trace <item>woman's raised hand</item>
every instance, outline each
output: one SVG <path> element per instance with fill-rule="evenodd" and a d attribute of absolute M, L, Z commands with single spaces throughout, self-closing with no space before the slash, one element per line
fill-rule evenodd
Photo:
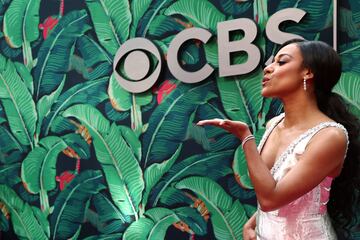
<path fill-rule="evenodd" d="M 202 120 L 197 123 L 198 126 L 202 126 L 209 125 L 222 128 L 227 131 L 238 137 L 242 141 L 246 136 L 250 134 L 250 131 L 247 124 L 243 122 L 239 121 L 234 121 L 225 119 L 221 119 L 215 118 L 217 119 Z"/>

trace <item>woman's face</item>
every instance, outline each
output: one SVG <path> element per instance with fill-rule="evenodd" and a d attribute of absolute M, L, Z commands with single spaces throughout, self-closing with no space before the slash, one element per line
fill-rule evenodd
<path fill-rule="evenodd" d="M 275 57 L 273 63 L 264 68 L 264 78 L 262 82 L 262 89 L 261 94 L 265 97 L 275 97 L 280 98 L 287 95 L 297 91 L 303 90 L 303 81 L 305 74 L 305 70 L 302 65 L 303 59 L 300 51 L 296 44 L 289 44 L 284 47 L 279 51 Z"/>

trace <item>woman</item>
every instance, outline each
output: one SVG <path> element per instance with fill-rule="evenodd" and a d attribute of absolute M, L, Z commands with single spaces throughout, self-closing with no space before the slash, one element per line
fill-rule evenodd
<path fill-rule="evenodd" d="M 358 136 L 360 129 L 358 119 L 349 113 L 340 96 L 330 92 L 341 76 L 341 62 L 336 52 L 324 42 L 314 41 L 293 40 L 284 44 L 274 58 L 274 62 L 265 68 L 261 94 L 265 97 L 273 97 L 278 98 L 282 101 L 284 108 L 284 113 L 274 118 L 268 122 L 266 131 L 258 147 L 247 125 L 243 122 L 217 119 L 200 121 L 197 125 L 211 125 L 223 128 L 237 136 L 241 141 L 247 162 L 249 174 L 255 190 L 258 202 L 258 210 L 244 226 L 243 235 L 245 240 L 254 239 L 313 239 L 320 240 L 337 239 L 331 220 L 344 229 L 350 223 L 353 216 L 353 210 L 350 206 L 359 206 L 354 193 L 360 189 L 359 152 L 360 147 Z"/>

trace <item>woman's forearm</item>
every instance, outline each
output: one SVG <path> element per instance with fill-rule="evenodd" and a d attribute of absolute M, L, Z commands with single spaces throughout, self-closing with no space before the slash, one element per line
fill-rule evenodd
<path fill-rule="evenodd" d="M 252 140 L 247 142 L 243 147 L 244 152 L 247 163 L 249 174 L 256 193 L 257 199 L 262 209 L 267 210 L 269 206 L 271 209 L 271 197 L 276 187 L 276 183 L 267 166 L 262 160 L 260 155 L 257 149 L 255 141 Z"/>

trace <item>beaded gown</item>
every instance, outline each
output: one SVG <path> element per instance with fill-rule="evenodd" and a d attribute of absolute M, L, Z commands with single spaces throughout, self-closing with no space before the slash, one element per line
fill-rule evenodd
<path fill-rule="evenodd" d="M 256 231 L 258 240 L 329 240 L 337 239 L 335 232 L 331 224 L 327 211 L 327 204 L 329 197 L 333 177 L 326 177 L 323 181 L 309 192 L 290 203 L 276 210 L 268 212 L 264 212 L 258 207 L 256 222 Z M 308 130 L 302 134 L 289 145 L 276 161 L 271 170 L 272 175 L 277 182 L 284 177 L 289 170 L 297 164 L 297 156 L 302 154 L 310 140 L 314 135 L 324 128 L 333 127 L 339 128 L 343 130 L 348 140 L 348 135 L 346 130 L 341 124 L 333 122 L 323 122 Z M 282 114 L 275 118 L 271 126 L 267 129 L 262 138 L 258 147 L 260 153 L 267 139 L 273 130 L 284 117 L 286 115 Z"/>

